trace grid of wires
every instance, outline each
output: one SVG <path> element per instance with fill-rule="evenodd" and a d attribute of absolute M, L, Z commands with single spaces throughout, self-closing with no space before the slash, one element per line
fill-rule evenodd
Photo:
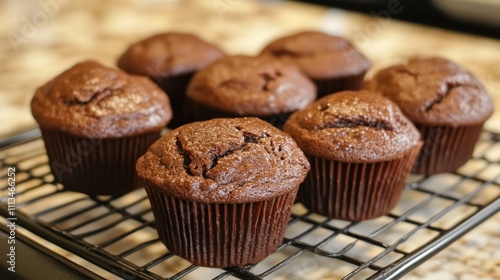
<path fill-rule="evenodd" d="M 305 279 L 397 279 L 477 225 L 500 210 L 500 136 L 489 132 L 484 132 L 476 148 L 473 159 L 455 172 L 425 177 L 411 175 L 399 203 L 390 214 L 376 219 L 360 222 L 330 220 L 308 211 L 299 204 L 294 206 L 283 243 L 276 251 L 260 263 L 240 268 L 215 269 L 196 266 L 169 252 L 158 239 L 150 206 L 146 193 L 140 189 L 119 197 L 89 197 L 83 194 L 64 191 L 60 185 L 54 184 L 42 141 L 35 131 L 24 137 L 0 144 L 0 213 L 5 219 L 9 216 L 7 175 L 9 168 L 16 168 L 16 211 L 17 223 L 24 228 L 82 258 L 101 267 L 118 276 L 127 279 Z"/>

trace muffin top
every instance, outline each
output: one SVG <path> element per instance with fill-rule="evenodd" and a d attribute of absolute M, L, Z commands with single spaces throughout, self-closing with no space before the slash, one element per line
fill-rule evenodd
<path fill-rule="evenodd" d="M 255 57 L 238 55 L 223 58 L 209 65 L 194 76 L 187 90 L 187 97 L 196 102 L 215 109 L 243 116 L 270 116 L 278 113 L 291 112 L 303 108 L 316 98 L 316 89 L 313 83 L 299 71 L 296 66 L 283 62 L 271 56 L 263 56 Z"/>
<path fill-rule="evenodd" d="M 311 104 L 303 110 L 295 112 L 285 124 L 284 130 L 292 136 L 302 150 L 308 155 L 336 161 L 361 163 L 391 160 L 401 156 L 419 143 L 420 135 L 417 129 L 402 113 L 396 104 L 384 97 L 367 91 L 345 91 L 326 96 Z"/>
<path fill-rule="evenodd" d="M 233 119 L 213 119 L 208 121 L 191 123 L 180 127 L 161 138 L 151 146 L 147 153 L 138 160 L 136 168 L 140 179 L 149 186 L 159 188 L 168 194 L 177 198 L 210 203 L 240 203 L 264 200 L 284 194 L 297 187 L 304 179 L 309 169 L 309 164 L 303 153 L 298 147 L 291 137 L 265 122 L 255 118 L 237 118 Z"/>
<path fill-rule="evenodd" d="M 63 131 L 73 135 L 89 138 L 111 138 L 136 135 L 160 129 L 166 125 L 172 116 L 168 96 L 151 81 L 145 77 L 129 75 L 119 70 L 107 67 L 92 61 L 87 61 L 75 65 L 36 90 L 35 94 L 31 102 L 32 113 L 39 125 L 47 129 L 53 129 Z"/>
<path fill-rule="evenodd" d="M 492 115 L 493 111 L 492 101 L 482 84 L 468 72 L 456 64 L 443 58 L 433 57 L 431 58 L 414 58 L 404 65 L 397 65 L 386 68 L 378 72 L 364 87 L 369 90 L 383 94 L 398 104 L 406 116 L 416 124 L 433 125 L 449 125 L 453 126 L 481 124 Z"/>
<path fill-rule="evenodd" d="M 224 53 L 217 47 L 207 42 L 192 34 L 178 33 L 170 32 L 156 35 L 142 40 L 131 45 L 120 57 L 117 63 L 118 67 L 129 73 L 142 75 L 155 78 L 174 76 L 195 72 L 204 67 L 211 62 L 224 56 Z"/>
<path fill-rule="evenodd" d="M 299 66 L 303 73 L 312 78 L 318 80 L 322 79 L 339 78 L 349 76 L 362 74 L 370 68 L 371 64 L 365 56 L 355 49 L 353 45 L 344 38 L 333 36 L 324 33 L 313 31 L 307 31 L 284 37 L 270 43 L 262 50 L 262 54 L 269 54 L 291 62 Z"/>

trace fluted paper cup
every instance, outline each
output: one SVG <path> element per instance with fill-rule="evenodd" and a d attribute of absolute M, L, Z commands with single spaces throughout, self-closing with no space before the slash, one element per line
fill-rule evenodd
<path fill-rule="evenodd" d="M 136 136 L 110 139 L 94 139 L 79 137 L 63 132 L 41 128 L 41 132 L 45 145 L 51 170 L 56 183 L 61 183 L 66 190 L 84 193 L 90 195 L 120 195 L 137 188 L 137 178 L 135 166 L 137 160 L 160 136 L 160 131 Z"/>
<path fill-rule="evenodd" d="M 365 73 L 357 75 L 348 77 L 335 78 L 329 79 L 312 79 L 316 85 L 317 89 L 317 97 L 318 99 L 324 96 L 337 92 L 347 90 L 358 90 L 362 88 Z"/>
<path fill-rule="evenodd" d="M 176 128 L 191 121 L 191 112 L 186 110 L 187 109 L 186 104 L 186 90 L 189 83 L 194 73 L 188 73 L 183 75 L 164 77 L 150 77 L 162 90 L 166 92 L 170 100 L 173 115 L 171 120 L 167 126 L 171 128 Z"/>
<path fill-rule="evenodd" d="M 326 217 L 343 220 L 358 221 L 375 218 L 389 213 L 396 205 L 404 188 L 406 178 L 420 150 L 421 142 L 401 157 L 393 160 L 370 163 L 351 163 L 335 161 L 314 157 L 308 157 L 311 164 L 311 170 L 299 191 L 297 200 L 310 210 Z"/>
<path fill-rule="evenodd" d="M 187 111 L 189 111 L 192 117 L 192 121 L 203 121 L 212 119 L 217 118 L 227 118 L 250 117 L 257 117 L 262 120 L 267 122 L 279 129 L 281 129 L 286 121 L 290 117 L 291 113 L 278 113 L 274 115 L 268 116 L 254 116 L 248 115 L 244 116 L 229 112 L 227 112 L 208 107 L 191 100 L 188 100 L 187 103 L 188 108 Z"/>
<path fill-rule="evenodd" d="M 449 127 L 450 126 L 436 126 L 416 125 L 422 136 L 424 144 L 412 170 L 412 173 L 428 175 L 454 171 L 467 162 L 472 156 L 475 145 L 479 138 L 482 130 L 482 124 L 475 126 Z"/>
<path fill-rule="evenodd" d="M 296 195 L 298 186 L 289 193 L 262 201 L 235 204 L 205 203 L 176 198 L 167 194 L 155 186 L 149 186 L 144 182 L 151 205 L 160 239 L 171 252 L 197 265 L 211 267 L 240 267 L 250 264 L 255 264 L 262 260 L 276 250 L 283 241 L 285 231 Z"/>

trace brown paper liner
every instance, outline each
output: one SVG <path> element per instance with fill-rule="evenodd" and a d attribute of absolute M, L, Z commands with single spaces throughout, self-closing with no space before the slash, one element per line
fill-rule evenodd
<path fill-rule="evenodd" d="M 189 99 L 188 99 L 187 103 L 192 117 L 192 121 L 204 121 L 216 118 L 234 118 L 243 117 L 239 115 L 234 113 L 222 111 L 206 106 L 203 105 Z"/>
<path fill-rule="evenodd" d="M 257 117 L 262 120 L 267 122 L 279 129 L 282 129 L 283 126 L 292 113 L 280 113 L 275 115 L 269 116 L 258 116 L 246 115 L 244 116 L 211 108 L 190 100 L 187 101 L 187 102 L 191 113 L 193 117 L 192 121 L 203 121 L 212 119 L 217 118 L 227 118 L 250 117 Z"/>
<path fill-rule="evenodd" d="M 361 73 L 363 74 L 353 76 L 334 79 L 313 79 L 313 81 L 316 85 L 317 89 L 317 97 L 318 99 L 324 96 L 337 92 L 347 90 L 357 90 L 361 89 L 364 80 L 365 72 Z"/>
<path fill-rule="evenodd" d="M 65 190 L 79 192 L 91 195 L 117 195 L 126 193 L 137 188 L 137 176 L 135 170 L 135 164 L 138 158 L 146 152 L 150 145 L 160 137 L 160 131 L 137 136 L 111 139 L 91 139 L 76 137 L 67 133 L 41 128 L 41 132 L 45 145 L 54 181 L 63 185 Z"/>
<path fill-rule="evenodd" d="M 258 263 L 277 249 L 282 242 L 290 214 L 296 195 L 298 187 L 286 194 L 263 201 L 237 204 L 211 204 L 179 199 L 166 194 L 156 187 L 145 186 L 150 201 L 160 239 L 171 252 L 197 265 L 211 267 L 240 267 L 250 264 Z"/>
<path fill-rule="evenodd" d="M 186 110 L 185 101 L 186 103 L 186 90 L 189 83 L 194 73 L 189 73 L 181 75 L 168 77 L 151 77 L 150 79 L 154 81 L 161 88 L 166 92 L 169 97 L 173 114 L 172 119 L 167 126 L 171 128 L 176 128 L 191 121 L 190 112 Z"/>
<path fill-rule="evenodd" d="M 400 158 L 388 161 L 369 163 L 349 163 L 329 160 L 316 157 L 308 157 L 311 164 L 311 170 L 298 193 L 298 200 L 309 210 L 330 218 L 353 221 L 360 221 L 375 218 L 387 214 L 395 207 L 404 188 L 406 178 L 419 152 L 421 143 Z"/>
<path fill-rule="evenodd" d="M 468 161 L 472 156 L 475 145 L 479 138 L 482 130 L 482 124 L 475 126 L 452 127 L 444 126 L 434 126 L 416 125 L 420 131 L 424 144 L 412 170 L 412 173 L 428 175 L 454 171 Z"/>

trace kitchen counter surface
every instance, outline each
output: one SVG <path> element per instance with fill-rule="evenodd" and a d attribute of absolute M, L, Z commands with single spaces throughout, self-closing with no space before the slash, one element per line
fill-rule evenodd
<path fill-rule="evenodd" d="M 234 0 L 188 1 L 162 1 L 158 0 L 136 1 L 74 1 L 64 0 L 38 1 L 37 5 L 22 1 L 11 1 L 0 2 L 1 33 L 0 56 L 0 139 L 35 126 L 29 110 L 29 103 L 35 89 L 65 69 L 82 60 L 93 59 L 111 65 L 130 43 L 156 33 L 171 30 L 194 33 L 219 45 L 229 53 L 256 54 L 269 40 L 300 30 L 314 29 L 347 37 L 372 60 L 375 70 L 415 55 L 436 55 L 446 57 L 457 62 L 479 77 L 491 93 L 496 107 L 500 108 L 500 41 L 400 22 L 391 19 L 391 12 L 404 12 L 404 5 L 373 12 L 385 16 L 379 18 L 293 2 L 276 1 L 264 2 Z M 403 279 L 500 279 L 500 214 L 496 214 L 486 222 L 410 273 Z M 500 133 L 500 109 L 486 124 L 486 128 Z"/>

